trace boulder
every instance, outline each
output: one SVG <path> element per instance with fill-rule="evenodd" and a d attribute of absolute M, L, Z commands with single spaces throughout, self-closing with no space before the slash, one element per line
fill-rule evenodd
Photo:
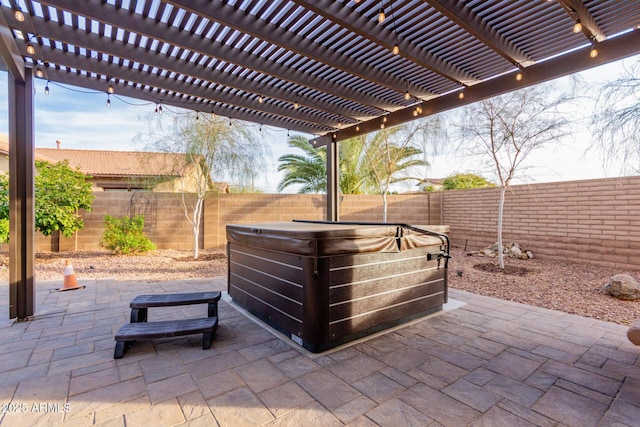
<path fill-rule="evenodd" d="M 511 253 L 514 257 L 519 258 L 521 257 L 522 253 L 521 248 L 520 250 L 519 246 L 514 245 L 511 249 Z"/>
<path fill-rule="evenodd" d="M 628 339 L 634 344 L 640 346 L 640 319 L 637 319 L 631 326 L 628 330 L 627 333 Z"/>
<path fill-rule="evenodd" d="M 625 274 L 616 274 L 610 278 L 608 283 L 605 286 L 605 290 L 617 298 L 625 300 L 636 300 L 640 299 L 640 285 L 632 276 Z"/>

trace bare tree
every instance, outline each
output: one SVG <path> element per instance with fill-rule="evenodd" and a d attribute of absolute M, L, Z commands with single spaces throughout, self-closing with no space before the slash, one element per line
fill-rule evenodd
<path fill-rule="evenodd" d="M 427 162 L 416 157 L 422 154 L 422 150 L 416 146 L 416 134 L 424 129 L 416 122 L 403 126 L 399 126 L 389 129 L 383 129 L 362 139 L 364 146 L 363 150 L 371 180 L 378 189 L 383 201 L 383 222 L 387 222 L 388 214 L 388 202 L 387 198 L 391 185 L 398 182 L 410 180 L 421 180 L 419 178 L 408 174 L 418 166 L 427 166 Z"/>
<path fill-rule="evenodd" d="M 181 194 L 181 202 L 184 213 L 192 228 L 194 255 L 195 260 L 199 255 L 199 238 L 204 202 L 208 193 L 216 190 L 212 184 L 214 180 L 234 183 L 245 186 L 252 181 L 257 173 L 264 171 L 268 153 L 266 146 L 248 126 L 238 121 L 232 122 L 227 119 L 194 113 L 186 113 L 171 115 L 164 113 L 150 120 L 150 130 L 148 134 L 139 136 L 145 143 L 145 148 L 163 152 L 179 154 L 173 167 L 174 173 L 189 166 L 193 166 L 193 172 L 185 179 L 180 180 L 177 189 Z"/>
<path fill-rule="evenodd" d="M 472 104 L 464 109 L 460 127 L 462 132 L 463 142 L 468 148 L 469 153 L 482 156 L 491 165 L 500 187 L 500 194 L 498 214 L 498 230 L 499 266 L 504 270 L 504 258 L 502 252 L 502 229 L 505 197 L 506 193 L 518 171 L 523 168 L 523 163 L 530 153 L 551 142 L 555 142 L 568 133 L 569 120 L 559 111 L 559 107 L 571 99 L 566 95 L 554 96 L 554 88 L 550 85 L 538 85 Z"/>
<path fill-rule="evenodd" d="M 594 113 L 592 117 L 592 127 L 594 131 L 595 140 L 589 148 L 599 150 L 603 156 L 603 166 L 606 171 L 610 164 L 617 160 L 622 166 L 620 172 L 634 174 L 640 173 L 640 60 L 629 66 L 624 66 L 621 75 L 617 78 L 597 87 L 598 92 L 594 106 Z"/>

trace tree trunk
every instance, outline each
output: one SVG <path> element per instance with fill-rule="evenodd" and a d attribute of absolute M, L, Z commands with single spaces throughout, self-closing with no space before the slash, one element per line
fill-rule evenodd
<path fill-rule="evenodd" d="M 498 252 L 499 266 L 501 269 L 505 269 L 504 261 L 502 237 L 503 214 L 504 208 L 504 204 L 506 192 L 506 186 L 502 186 L 500 191 L 500 195 L 498 217 Z"/>
<path fill-rule="evenodd" d="M 387 199 L 387 193 L 385 192 L 382 193 L 383 205 L 383 222 L 386 223 L 387 221 L 387 214 L 388 210 L 387 208 L 388 204 Z"/>

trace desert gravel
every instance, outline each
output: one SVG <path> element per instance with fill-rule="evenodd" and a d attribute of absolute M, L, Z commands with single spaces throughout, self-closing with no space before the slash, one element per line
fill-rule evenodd
<path fill-rule="evenodd" d="M 516 274 L 485 271 L 496 267 L 497 260 L 484 257 L 470 256 L 460 249 L 453 247 L 449 264 L 449 286 L 478 294 L 552 309 L 627 325 L 640 317 L 640 301 L 622 301 L 608 294 L 603 288 L 610 276 L 619 273 L 626 273 L 640 279 L 640 271 L 623 271 L 587 264 L 563 262 L 547 258 L 537 258 L 525 260 L 506 259 L 507 273 L 513 270 Z M 65 260 L 69 259 L 72 263 L 79 283 L 88 283 L 92 280 L 110 278 L 119 281 L 160 281 L 214 277 L 226 274 L 227 263 L 225 251 L 201 251 L 199 259 L 194 262 L 191 251 L 157 250 L 151 254 L 127 256 L 111 254 L 105 251 L 84 251 L 36 254 L 36 280 L 63 280 Z M 7 253 L 0 255 L 0 281 L 8 282 Z"/>

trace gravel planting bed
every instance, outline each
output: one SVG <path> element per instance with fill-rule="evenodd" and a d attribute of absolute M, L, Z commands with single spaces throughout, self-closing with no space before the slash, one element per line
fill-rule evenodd
<path fill-rule="evenodd" d="M 452 248 L 452 257 L 449 262 L 449 287 L 456 288 L 478 294 L 561 311 L 586 317 L 591 317 L 607 321 L 628 325 L 640 317 L 640 301 L 626 301 L 615 298 L 604 290 L 604 286 L 612 275 L 619 273 L 629 274 L 638 279 L 640 275 L 638 271 L 623 271 L 589 264 L 562 262 L 546 258 L 536 258 L 528 260 L 505 258 L 505 272 L 499 270 L 497 259 L 467 255 L 462 249 Z"/>
<path fill-rule="evenodd" d="M 623 271 L 586 264 L 562 262 L 551 259 L 536 258 L 529 260 L 506 259 L 506 272 L 498 271 L 496 259 L 466 255 L 461 249 L 453 248 L 449 265 L 449 286 L 474 293 L 552 309 L 627 325 L 640 317 L 640 301 L 623 301 L 609 295 L 604 289 L 604 285 L 611 276 L 617 273 L 627 273 L 638 279 L 640 275 L 639 271 Z M 201 251 L 199 259 L 194 261 L 192 251 L 158 250 L 150 254 L 128 256 L 111 254 L 106 251 L 84 251 L 36 254 L 36 280 L 59 279 L 62 283 L 65 260 L 69 259 L 73 265 L 79 283 L 97 279 L 112 278 L 119 281 L 159 281 L 214 277 L 226 274 L 227 261 L 225 251 Z M 8 256 L 0 253 L 0 281 L 8 282 Z"/>

